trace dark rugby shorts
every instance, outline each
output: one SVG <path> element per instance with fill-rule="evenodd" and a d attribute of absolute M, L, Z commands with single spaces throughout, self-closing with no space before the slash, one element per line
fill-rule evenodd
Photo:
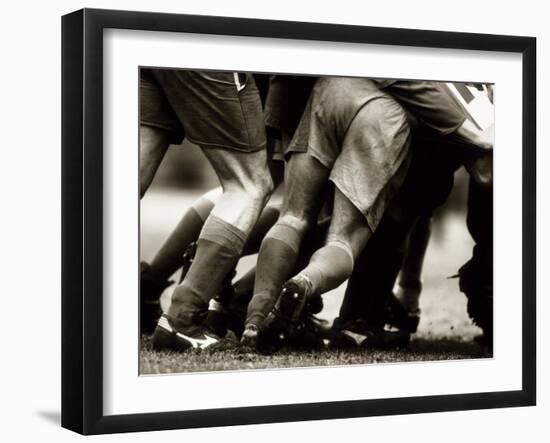
<path fill-rule="evenodd" d="M 240 74 L 232 72 L 219 72 L 166 69 L 146 69 L 142 68 L 140 72 L 140 124 L 165 130 L 170 134 L 170 143 L 180 144 L 184 136 L 190 141 L 204 148 L 220 148 L 246 152 L 254 152 L 266 148 L 266 140 L 261 101 L 254 79 L 250 74 Z"/>
<path fill-rule="evenodd" d="M 466 115 L 463 111 L 451 97 L 444 84 L 440 82 L 398 80 L 394 81 L 382 80 L 374 80 L 378 87 L 383 89 L 392 96 L 421 123 L 435 131 L 441 135 L 447 135 L 453 133 L 463 124 L 466 119 Z"/>

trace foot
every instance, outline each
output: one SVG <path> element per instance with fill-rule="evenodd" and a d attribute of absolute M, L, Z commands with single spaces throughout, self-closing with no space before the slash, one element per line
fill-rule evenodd
<path fill-rule="evenodd" d="M 224 337 L 230 328 L 238 337 L 242 332 L 242 323 L 231 311 L 231 303 L 234 297 L 235 291 L 231 282 L 236 272 L 232 272 L 226 279 L 218 296 L 210 300 L 208 311 L 204 325 L 206 329 L 212 332 L 219 337 Z"/>
<path fill-rule="evenodd" d="M 311 351 L 314 350 L 321 350 L 326 348 L 331 336 L 331 329 L 328 321 L 319 318 L 307 311 L 306 315 L 304 317 L 293 330 L 292 334 L 287 337 L 287 344 L 291 349 Z"/>
<path fill-rule="evenodd" d="M 420 318 L 420 308 L 413 309 L 415 308 L 407 309 L 392 292 L 387 300 L 385 308 L 385 319 L 388 324 L 404 332 L 412 334 L 416 332 L 417 330 Z"/>
<path fill-rule="evenodd" d="M 140 262 L 140 333 L 149 335 L 153 332 L 162 312 L 160 304 L 160 297 L 165 289 L 174 282 L 170 280 L 161 280 L 152 275 L 149 264 L 145 262 Z"/>
<path fill-rule="evenodd" d="M 247 324 L 244 330 L 240 342 L 241 346 L 244 350 L 253 351 L 258 351 L 259 333 L 259 329 L 256 325 L 252 324 Z"/>
<path fill-rule="evenodd" d="M 271 335 L 277 337 L 282 341 L 285 337 L 298 322 L 300 319 L 307 301 L 311 296 L 312 289 L 310 281 L 303 275 L 299 274 L 284 284 L 280 295 L 273 310 L 268 314 L 264 327 Z"/>
<path fill-rule="evenodd" d="M 227 315 L 225 311 L 209 309 L 205 320 L 204 325 L 205 329 L 210 332 L 219 337 L 224 337 L 227 333 Z"/>
<path fill-rule="evenodd" d="M 190 349 L 203 350 L 215 346 L 221 339 L 214 334 L 209 332 L 198 326 L 192 326 L 183 330 L 177 330 L 174 325 L 165 314 L 159 320 L 152 337 L 152 342 L 154 350 L 171 350 L 179 352 L 183 352 Z"/>
<path fill-rule="evenodd" d="M 310 281 L 305 275 L 299 274 L 284 284 L 279 298 L 274 309 L 275 314 L 279 317 L 287 321 L 289 324 L 294 325 L 299 321 L 303 312 L 307 302 L 312 298 L 312 290 Z"/>

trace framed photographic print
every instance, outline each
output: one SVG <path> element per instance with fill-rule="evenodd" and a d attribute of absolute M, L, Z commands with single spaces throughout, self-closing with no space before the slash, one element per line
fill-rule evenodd
<path fill-rule="evenodd" d="M 216 17 L 85 9 L 62 17 L 63 191 L 62 426 L 84 434 L 93 434 L 535 405 L 536 398 L 535 225 L 536 42 L 535 38 Z"/>

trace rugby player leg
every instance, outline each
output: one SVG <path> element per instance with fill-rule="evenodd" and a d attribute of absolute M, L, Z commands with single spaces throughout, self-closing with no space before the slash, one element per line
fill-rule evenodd
<path fill-rule="evenodd" d="M 155 78 L 152 69 L 140 69 L 140 121 L 139 144 L 139 162 L 140 198 L 142 198 L 151 183 L 158 168 L 170 144 L 180 144 L 183 140 L 184 132 L 182 126 L 170 105 L 161 87 Z"/>
<path fill-rule="evenodd" d="M 354 270 L 348 281 L 339 314 L 332 324 L 330 340 L 330 346 L 334 348 L 351 348 L 364 347 L 385 349 L 402 347 L 408 344 L 410 337 L 408 333 L 400 331 L 387 331 L 385 327 L 386 321 L 386 306 L 402 262 L 404 245 L 409 226 L 401 220 L 396 220 L 392 217 L 385 216 L 365 248 L 355 262 Z"/>
<path fill-rule="evenodd" d="M 246 241 L 272 190 L 272 183 L 267 167 L 265 150 L 251 153 L 239 153 L 215 149 L 205 149 L 204 152 L 217 173 L 223 188 L 223 193 L 207 219 L 199 236 L 195 257 L 184 280 L 174 292 L 168 314 L 179 331 L 187 335 L 195 332 L 206 314 L 209 302 L 219 291 L 225 278 L 235 267 L 242 253 Z"/>
<path fill-rule="evenodd" d="M 255 272 L 255 266 L 232 284 L 236 271 L 229 272 L 220 291 L 210 302 L 207 316 L 204 327 L 221 337 L 225 336 L 227 329 L 232 330 L 240 340 L 243 331 L 247 305 L 251 299 L 253 291 Z M 278 219 L 280 208 L 276 205 L 266 207 L 262 212 L 243 249 L 242 257 L 258 253 L 262 241 L 268 231 Z"/>
<path fill-rule="evenodd" d="M 146 335 L 152 333 L 161 314 L 160 298 L 165 289 L 173 283 L 171 276 L 183 265 L 185 253 L 191 244 L 196 241 L 204 223 L 215 203 L 221 194 L 221 188 L 217 188 L 206 193 L 194 202 L 184 215 L 174 230 L 163 244 L 150 263 L 140 262 L 140 297 L 142 304 L 140 311 L 140 331 Z"/>
<path fill-rule="evenodd" d="M 226 332 L 220 332 L 228 329 L 234 332 L 240 340 L 244 329 L 247 310 L 253 295 L 257 267 L 254 265 L 237 280 L 231 284 L 231 296 L 226 299 L 222 300 L 226 293 L 225 291 L 210 302 L 208 317 L 206 321 L 207 327 L 222 337 Z M 290 275 L 306 266 L 312 254 L 324 244 L 330 220 L 330 218 L 319 221 L 315 228 L 310 230 L 303 239 L 296 265 L 294 270 Z M 307 307 L 310 314 L 318 314 L 323 308 L 323 303 L 321 297 L 314 297 Z M 245 247 L 243 257 L 247 252 L 254 253 L 259 251 L 256 249 L 248 249 L 250 240 Z M 262 212 L 258 225 L 264 216 Z M 256 227 L 250 237 L 257 231 Z"/>
<path fill-rule="evenodd" d="M 298 258 L 302 241 L 307 232 L 316 222 L 330 171 L 317 160 L 306 152 L 295 152 L 291 156 L 287 165 L 284 201 L 279 219 L 266 235 L 261 245 L 257 263 L 257 269 L 253 296 L 248 307 L 245 328 L 242 341 L 247 347 L 255 347 L 257 343 L 258 333 L 263 326 L 264 320 L 273 307 L 284 282 L 292 275 Z"/>
<path fill-rule="evenodd" d="M 139 144 L 139 174 L 140 198 L 142 198 L 150 185 L 159 166 L 170 144 L 179 144 L 183 139 L 184 133 L 183 128 L 166 97 L 161 87 L 156 80 L 151 69 L 140 69 L 140 121 Z M 158 278 L 150 271 L 148 263 L 140 263 L 140 270 L 141 279 L 140 288 L 140 329 L 142 333 L 150 333 L 154 329 L 156 322 L 161 314 L 159 296 L 170 284 L 167 277 Z"/>
<path fill-rule="evenodd" d="M 149 187 L 162 160 L 169 146 L 169 135 L 165 130 L 140 124 L 139 162 L 140 199 L 142 198 Z"/>
<path fill-rule="evenodd" d="M 203 225 L 222 192 L 222 188 L 215 188 L 197 199 L 186 212 L 173 231 L 163 244 L 150 263 L 140 262 L 140 296 L 145 302 L 140 312 L 142 317 L 141 324 L 142 333 L 148 334 L 152 332 L 161 314 L 160 303 L 160 297 L 166 288 L 175 282 L 169 278 L 179 269 L 183 268 L 179 280 L 183 280 L 195 255 L 196 242 Z M 243 256 L 257 253 L 261 242 L 267 232 L 277 219 L 279 214 L 279 205 L 273 205 L 265 208 L 262 212 L 243 249 Z M 228 298 L 233 291 L 230 287 L 232 276 L 230 272 L 226 287 L 210 302 L 208 327 L 212 328 L 218 331 L 223 330 L 225 322 L 224 315 L 229 302 Z M 219 313 L 211 316 L 210 309 Z"/>
<path fill-rule="evenodd" d="M 296 281 L 289 281 L 289 286 L 285 285 L 280 300 L 285 299 L 284 292 L 293 292 L 292 285 L 302 286 L 303 290 L 297 292 L 298 298 L 303 298 L 299 292 L 305 292 L 307 298 L 314 294 L 321 294 L 337 287 L 351 275 L 354 262 L 369 240 L 384 214 L 386 206 L 405 178 L 409 163 L 410 130 L 404 111 L 396 101 L 387 95 L 380 95 L 363 106 L 355 116 L 346 133 L 342 143 L 342 150 L 331 172 L 331 179 L 335 184 L 334 210 L 328 235 L 327 244 L 313 255 L 307 267 L 296 277 Z"/>
<path fill-rule="evenodd" d="M 431 234 L 431 217 L 425 216 L 418 219 L 408 236 L 401 268 L 394 292 L 395 297 L 411 316 L 419 317 L 420 313 L 419 304 L 419 300 L 422 289 L 422 271 L 424 260 Z"/>
<path fill-rule="evenodd" d="M 384 324 L 384 309 L 387 299 L 387 295 L 391 292 L 396 280 L 403 259 L 405 239 L 411 226 L 402 220 L 396 220 L 392 217 L 385 216 L 381 221 L 377 229 L 369 242 L 356 261 L 354 266 L 354 270 L 346 286 L 346 290 L 338 316 L 335 320 L 334 329 L 338 329 L 345 324 L 359 320 L 364 321 L 374 328 L 382 328 Z"/>
<path fill-rule="evenodd" d="M 315 294 L 322 294 L 336 288 L 349 278 L 353 270 L 355 260 L 366 245 L 372 234 L 371 230 L 364 216 L 355 206 L 340 190 L 336 187 L 334 201 L 334 210 L 325 245 L 313 254 L 308 265 L 299 274 L 284 285 L 282 293 L 292 292 L 294 287 L 299 287 L 306 299 Z"/>
<path fill-rule="evenodd" d="M 364 87 L 365 96 L 374 98 L 364 104 L 355 115 L 341 141 L 342 149 L 332 167 L 330 178 L 335 185 L 334 208 L 326 244 L 313 254 L 306 268 L 284 285 L 276 305 L 272 312 L 270 324 L 276 324 L 275 329 L 291 330 L 301 318 L 304 308 L 311 297 L 317 296 L 337 287 L 351 275 L 354 261 L 368 241 L 384 213 L 386 204 L 403 180 L 408 164 L 408 149 L 410 141 L 409 127 L 403 109 L 390 96 L 374 91 L 367 82 Z"/>
<path fill-rule="evenodd" d="M 150 264 L 147 264 L 148 276 L 159 282 L 165 282 L 182 266 L 185 253 L 191 244 L 197 240 L 204 223 L 221 195 L 222 191 L 221 187 L 207 192 L 194 202 L 181 219 L 155 255 Z M 250 255 L 258 252 L 260 244 L 265 235 L 278 218 L 279 214 L 279 208 L 276 204 L 265 208 L 262 212 L 243 249 L 243 256 Z M 184 274 L 181 279 L 185 278 Z"/>
<path fill-rule="evenodd" d="M 142 262 L 142 273 L 141 290 L 145 290 L 149 298 L 158 298 L 166 287 L 170 284 L 169 279 L 184 264 L 184 257 L 192 259 L 194 255 L 190 248 L 197 239 L 207 218 L 223 191 L 220 186 L 207 192 L 197 199 L 185 213 L 169 236 L 162 245 L 150 263 Z M 269 204 L 262 212 L 244 247 L 243 256 L 257 253 L 262 240 L 267 232 L 276 221 L 280 212 L 280 204 Z M 281 181 L 277 175 L 271 172 L 275 184 Z M 180 282 L 184 278 L 186 272 L 182 272 Z"/>
<path fill-rule="evenodd" d="M 470 180 L 468 199 L 467 227 L 475 243 L 472 255 L 469 261 L 464 264 L 459 271 L 459 288 L 466 296 L 468 300 L 467 308 L 469 316 L 483 330 L 483 335 L 475 339 L 492 350 L 493 342 L 493 196 L 492 189 L 478 184 L 474 180 Z"/>
<path fill-rule="evenodd" d="M 356 262 L 354 272 L 349 280 L 339 316 L 335 321 L 333 327 L 336 345 L 354 346 L 363 345 L 377 347 L 402 346 L 404 342 L 400 333 L 404 332 L 408 333 L 416 330 L 418 318 L 415 322 L 391 294 L 397 279 L 400 268 L 403 267 L 403 278 L 410 286 L 415 281 L 420 282 L 420 275 L 427 235 L 426 225 L 434 209 L 442 205 L 447 199 L 452 189 L 455 170 L 460 166 L 462 160 L 457 150 L 445 149 L 430 137 L 428 141 L 418 137 L 412 148 L 412 159 L 405 180 L 390 204 L 373 237 Z M 384 329 L 385 323 L 397 327 L 400 331 L 388 331 Z M 417 224 L 423 233 L 410 234 Z M 407 239 L 411 235 L 411 242 L 407 252 Z M 351 331 L 353 334 L 342 334 L 343 330 Z M 405 254 L 410 255 L 411 259 L 404 259 Z"/>
<path fill-rule="evenodd" d="M 251 76 L 229 73 L 157 70 L 155 74 L 157 79 L 170 94 L 167 94 L 183 125 L 190 140 L 201 147 L 204 154 L 218 176 L 223 192 L 207 219 L 199 235 L 195 257 L 184 280 L 174 291 L 171 304 L 166 314 L 161 317 L 153 336 L 153 345 L 157 348 L 169 348 L 179 350 L 207 347 L 216 342 L 217 338 L 206 334 L 203 325 L 209 302 L 220 290 L 226 278 L 236 265 L 247 239 L 272 191 L 273 183 L 269 172 L 260 98 Z"/>
<path fill-rule="evenodd" d="M 192 254 L 186 253 L 191 243 L 196 241 L 204 223 L 222 192 L 222 187 L 211 190 L 200 197 L 183 216 L 178 224 L 157 253 L 150 264 L 146 264 L 148 282 L 151 278 L 154 282 L 159 282 L 164 288 L 166 282 L 182 265 L 182 260 L 184 255 L 190 256 Z M 265 208 L 249 238 L 243 252 L 244 255 L 257 252 L 260 244 L 267 231 L 275 222 L 279 214 L 279 208 L 274 205 Z M 284 171 L 283 161 L 269 161 L 269 169 L 275 186 L 282 182 L 282 178 Z M 152 162 L 152 155 L 144 155 L 144 159 L 141 163 L 146 170 L 141 174 L 145 183 L 145 176 L 152 176 L 156 167 L 145 168 L 145 164 Z M 276 144 L 276 140 L 272 137 L 267 138 L 268 159 L 273 159 Z M 148 83 L 144 81 L 144 95 L 152 92 L 155 82 L 154 76 Z M 148 109 L 144 104 L 144 114 Z M 264 76 L 253 76 L 257 79 Z M 182 275 L 181 280 L 186 275 Z"/>
<path fill-rule="evenodd" d="M 377 256 L 381 263 L 374 266 L 383 266 L 378 271 L 381 277 L 374 276 L 375 282 L 386 275 L 386 281 L 389 287 L 383 285 L 372 292 L 372 282 L 367 281 L 363 291 L 372 293 L 366 297 L 374 302 L 367 310 L 366 314 L 367 324 L 375 330 L 379 327 L 379 331 L 373 333 L 371 337 L 371 345 L 376 341 L 389 345 L 402 334 L 410 334 L 416 332 L 420 318 L 419 300 L 422 288 L 422 270 L 431 230 L 431 214 L 422 214 L 412 225 L 401 222 L 402 229 L 398 229 L 394 234 L 398 240 L 404 234 L 401 244 L 396 245 L 393 250 L 401 259 L 397 268 L 384 266 L 384 255 L 392 256 L 392 241 L 386 243 L 388 251 L 384 251 Z M 392 326 L 392 331 L 386 331 L 385 325 Z M 395 269 L 392 277 L 386 272 Z M 397 340 L 395 344 L 401 346 L 401 340 Z"/>
<path fill-rule="evenodd" d="M 372 234 L 365 217 L 340 190 L 335 188 L 334 209 L 325 244 L 312 255 L 307 266 L 284 284 L 274 307 L 267 317 L 264 323 L 265 334 L 275 349 L 283 343 L 299 334 L 300 325 L 306 320 L 308 312 L 305 308 L 311 300 L 315 297 L 337 287 L 347 279 L 352 273 L 354 261 Z"/>

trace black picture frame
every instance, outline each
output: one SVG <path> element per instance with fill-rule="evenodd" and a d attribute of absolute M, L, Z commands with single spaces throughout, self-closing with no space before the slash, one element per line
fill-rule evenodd
<path fill-rule="evenodd" d="M 536 115 L 536 38 L 507 36 L 295 22 L 141 12 L 83 9 L 62 17 L 62 426 L 83 434 L 93 434 L 296 421 L 524 406 L 536 405 Z M 522 389 L 514 391 L 297 404 L 106 416 L 103 411 L 102 276 L 103 258 L 103 122 L 103 30 L 107 28 L 328 41 L 508 52 L 522 54 L 523 84 L 522 156 L 523 160 L 522 305 Z"/>

